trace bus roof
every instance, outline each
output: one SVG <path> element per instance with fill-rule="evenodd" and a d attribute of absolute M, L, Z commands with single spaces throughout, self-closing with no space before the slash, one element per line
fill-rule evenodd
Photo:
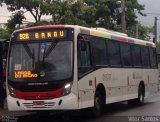
<path fill-rule="evenodd" d="M 40 29 L 53 28 L 64 28 L 66 26 L 64 25 L 44 25 L 40 26 L 36 26 L 28 27 L 17 30 L 18 31 L 25 30 L 29 30 Z"/>
<path fill-rule="evenodd" d="M 94 28 L 88 28 L 79 26 L 80 30 L 80 33 L 94 36 L 106 38 L 111 39 L 122 42 L 126 42 L 135 44 L 144 45 L 148 46 L 155 47 L 155 44 L 152 42 L 138 39 L 129 37 L 125 34 L 121 33 L 108 30 L 107 31 L 103 30 L 98 30 Z"/>
<path fill-rule="evenodd" d="M 36 26 L 25 28 L 20 29 L 15 32 L 19 31 L 32 30 L 37 29 L 52 28 L 63 28 L 68 27 L 80 30 L 80 33 L 84 34 L 89 35 L 100 37 L 111 39 L 122 42 L 126 42 L 135 44 L 144 45 L 148 46 L 155 47 L 155 44 L 152 42 L 138 39 L 129 37 L 128 36 L 127 34 L 117 32 L 109 30 L 102 28 L 89 28 L 77 25 L 44 25 L 40 26 Z"/>

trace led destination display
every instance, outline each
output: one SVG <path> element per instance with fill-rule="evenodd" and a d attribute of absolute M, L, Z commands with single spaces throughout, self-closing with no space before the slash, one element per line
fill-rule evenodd
<path fill-rule="evenodd" d="M 49 39 L 64 38 L 66 38 L 67 32 L 67 30 L 51 30 L 45 31 L 47 30 L 43 31 L 33 31 L 29 32 L 31 31 L 27 32 L 22 32 L 18 33 L 17 40 L 18 41 L 23 41 L 36 40 L 40 40 L 44 39 L 42 40 Z"/>

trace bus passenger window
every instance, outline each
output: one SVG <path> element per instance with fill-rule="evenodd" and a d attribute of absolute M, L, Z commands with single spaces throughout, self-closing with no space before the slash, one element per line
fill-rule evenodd
<path fill-rule="evenodd" d="M 82 39 L 79 39 L 78 42 L 78 71 L 79 77 L 80 77 L 86 73 L 91 70 L 91 66 L 90 55 L 90 49 L 89 42 L 86 41 Z"/>
<path fill-rule="evenodd" d="M 132 66 L 132 62 L 131 58 L 132 60 L 131 55 L 131 50 L 130 45 L 125 43 L 121 43 L 120 45 L 121 49 L 121 54 L 122 62 L 123 66 L 127 67 L 128 66 Z"/>
<path fill-rule="evenodd" d="M 92 58 L 92 62 L 94 66 L 106 66 L 108 64 L 107 59 L 107 53 L 106 44 L 105 40 L 101 39 L 93 38 L 92 42 L 91 40 L 91 44 Z"/>
<path fill-rule="evenodd" d="M 131 46 L 132 54 L 133 63 L 134 67 L 141 67 L 142 64 L 141 59 L 141 51 L 140 46 L 136 45 L 132 45 L 134 46 Z"/>
<path fill-rule="evenodd" d="M 109 64 L 112 66 L 121 66 L 120 51 L 120 47 L 118 42 L 112 41 L 107 41 L 108 52 L 109 58 Z"/>
<path fill-rule="evenodd" d="M 141 51 L 142 61 L 142 65 L 145 67 L 149 67 L 150 65 L 149 56 L 149 52 L 148 47 L 143 47 L 145 46 L 141 47 Z"/>
<path fill-rule="evenodd" d="M 156 54 L 156 49 L 154 48 L 150 48 L 150 57 L 151 67 L 153 68 L 157 67 L 157 63 Z"/>

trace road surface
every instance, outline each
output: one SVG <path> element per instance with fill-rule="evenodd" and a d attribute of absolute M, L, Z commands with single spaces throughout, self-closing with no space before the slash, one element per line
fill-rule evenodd
<path fill-rule="evenodd" d="M 61 122 L 62 120 L 65 122 L 108 122 L 153 122 L 160 122 L 160 93 L 158 93 L 145 99 L 145 104 L 141 106 L 136 106 L 132 107 L 128 106 L 126 102 L 118 103 L 107 105 L 105 106 L 105 110 L 103 115 L 101 117 L 97 118 L 92 117 L 89 113 L 91 112 L 89 110 L 85 111 L 75 112 L 74 115 L 72 115 L 70 119 L 66 117 L 61 117 L 69 112 L 60 115 L 52 116 L 54 115 L 38 116 L 38 115 L 34 113 L 20 112 L 9 112 L 5 110 L 0 110 L 0 116 L 1 116 L 0 120 L 4 122 Z"/>

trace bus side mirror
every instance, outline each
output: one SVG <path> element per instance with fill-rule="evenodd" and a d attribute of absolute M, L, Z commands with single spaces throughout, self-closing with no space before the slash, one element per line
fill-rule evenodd
<path fill-rule="evenodd" d="M 81 48 L 81 51 L 86 51 L 86 43 L 83 39 L 81 42 L 81 46 L 80 44 Z"/>
<path fill-rule="evenodd" d="M 156 40 L 154 36 L 153 41 L 153 43 L 156 43 Z"/>
<path fill-rule="evenodd" d="M 86 51 L 87 47 L 85 39 L 84 40 L 83 36 L 79 36 L 78 39 L 79 46 L 80 48 L 79 47 L 80 51 Z"/>

